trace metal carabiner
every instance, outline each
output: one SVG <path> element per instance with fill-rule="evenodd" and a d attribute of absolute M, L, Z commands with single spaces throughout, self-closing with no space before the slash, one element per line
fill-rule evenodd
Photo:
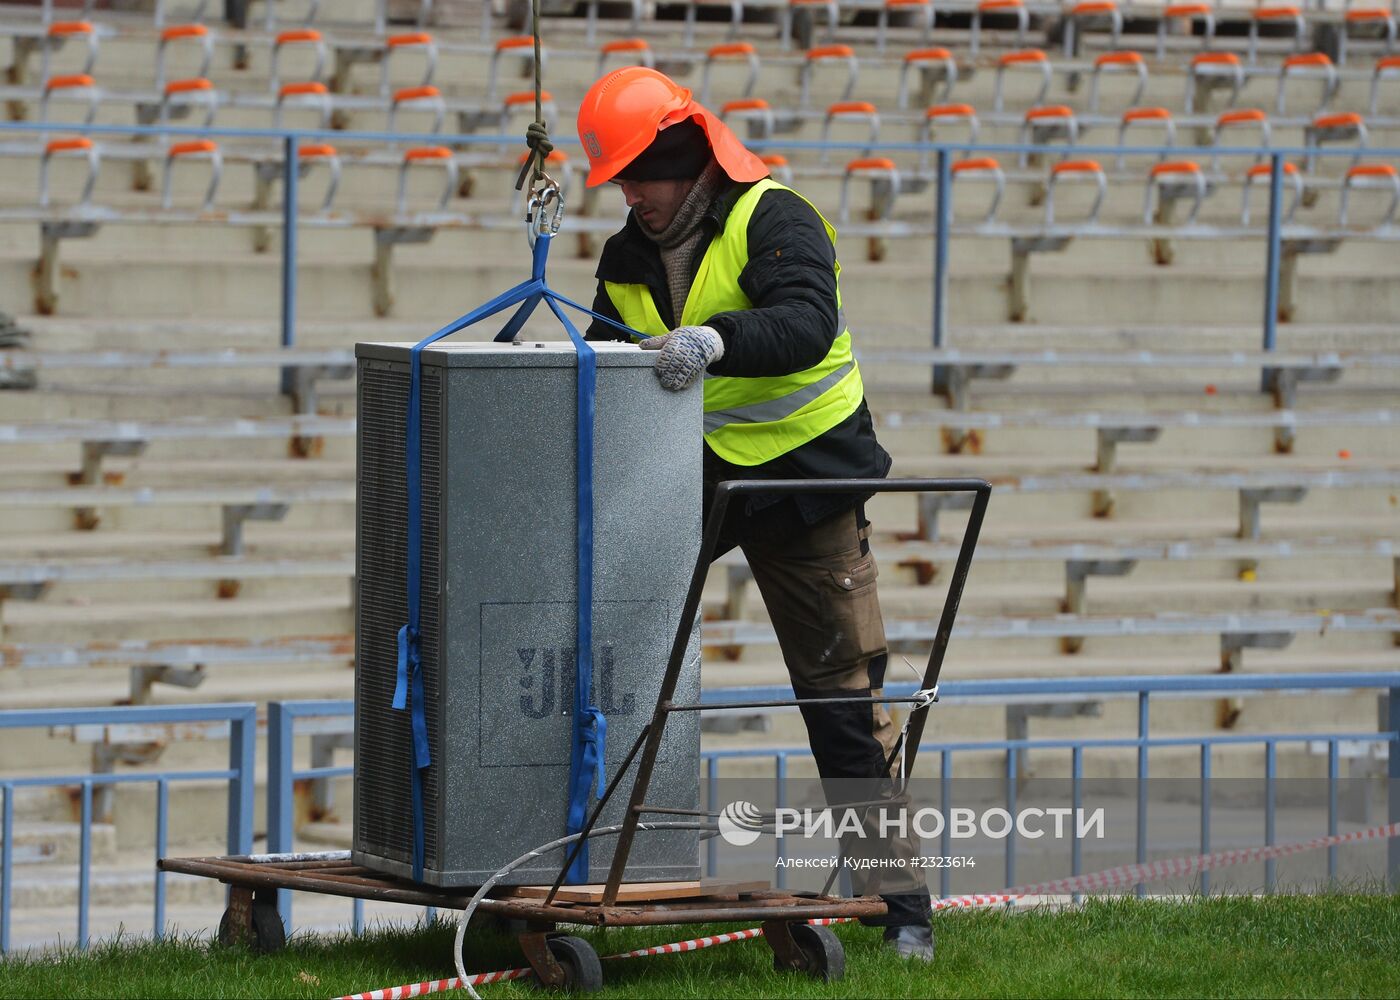
<path fill-rule="evenodd" d="M 556 235 L 562 226 L 565 204 L 558 182 L 541 170 L 544 183 L 540 188 L 531 191 L 527 204 L 526 218 L 527 238 L 529 246 L 533 249 L 539 235 Z"/>

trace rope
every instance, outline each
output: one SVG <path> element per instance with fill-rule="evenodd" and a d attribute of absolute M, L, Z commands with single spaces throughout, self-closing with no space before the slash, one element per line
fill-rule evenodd
<path fill-rule="evenodd" d="M 539 25 L 539 0 L 532 0 L 532 21 L 534 64 L 535 121 L 528 125 L 525 138 L 529 151 L 529 155 L 518 176 L 515 186 L 515 190 L 523 190 L 528 176 L 530 186 L 547 176 L 543 169 L 546 159 L 555 148 L 549 138 L 542 110 L 542 96 L 541 39 Z"/>

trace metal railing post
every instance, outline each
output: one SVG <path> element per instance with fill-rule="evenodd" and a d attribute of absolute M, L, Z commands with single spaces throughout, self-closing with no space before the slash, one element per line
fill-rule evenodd
<path fill-rule="evenodd" d="M 1201 746 L 1200 767 L 1200 791 L 1201 803 L 1199 820 L 1200 824 L 1200 841 L 1199 850 L 1202 855 L 1209 854 L 1211 849 L 1211 830 L 1210 815 L 1212 774 L 1211 769 L 1211 744 L 1203 742 Z M 1202 896 L 1210 896 L 1210 875 L 1208 871 L 1202 870 L 1199 877 L 1200 892 Z"/>
<path fill-rule="evenodd" d="M 1269 847 L 1276 846 L 1276 789 L 1277 767 L 1277 741 L 1271 741 L 1266 744 L 1265 771 L 1265 844 Z M 1271 858 L 1265 861 L 1265 892 L 1270 893 L 1276 892 L 1277 874 L 1277 861 Z"/>
<path fill-rule="evenodd" d="M 1006 886 L 1017 885 L 1016 872 L 1016 841 L 1015 818 L 1017 814 L 1017 762 L 1018 752 L 1008 747 L 1006 754 L 1004 768 L 1006 786 L 1005 790 L 1006 812 L 1011 818 L 1012 826 L 1006 838 L 1004 853 L 1004 877 Z"/>
<path fill-rule="evenodd" d="M 712 815 L 717 814 L 719 810 L 718 797 L 718 758 L 710 754 L 706 761 L 706 809 Z M 717 877 L 718 859 L 718 838 L 712 837 L 706 841 L 706 861 L 705 868 L 707 877 L 713 878 Z"/>
<path fill-rule="evenodd" d="M 1393 740 L 1388 747 L 1388 822 L 1392 824 L 1400 823 L 1400 687 L 1391 687 L 1388 692 L 1387 705 L 1387 731 Z M 1387 858 L 1389 881 L 1392 892 L 1400 892 L 1400 838 L 1392 837 L 1388 839 Z"/>
<path fill-rule="evenodd" d="M 234 774 L 229 783 L 227 827 L 227 846 L 230 854 L 246 854 L 252 851 L 254 815 L 256 729 L 257 715 L 256 706 L 251 706 L 230 720 L 229 768 Z"/>
<path fill-rule="evenodd" d="M 169 789 L 168 780 L 163 777 L 157 781 L 156 806 L 156 862 L 165 856 L 168 842 Z M 164 938 L 167 889 L 165 872 L 157 863 L 155 877 L 153 927 L 153 936 L 156 941 Z"/>
<path fill-rule="evenodd" d="M 1334 739 L 1328 742 L 1328 754 L 1327 765 L 1328 779 L 1327 836 L 1332 837 L 1337 835 L 1339 814 L 1338 804 L 1339 750 L 1338 740 Z M 1336 844 L 1327 848 L 1327 873 L 1329 885 L 1334 884 L 1337 875 L 1338 850 Z"/>
<path fill-rule="evenodd" d="M 275 701 L 268 704 L 267 749 L 267 807 L 268 851 L 273 854 L 294 851 L 294 802 L 293 787 L 294 751 L 294 715 L 283 703 Z M 292 893 L 287 890 L 277 890 L 278 911 L 287 935 L 292 932 Z"/>
<path fill-rule="evenodd" d="M 937 169 L 932 334 L 932 348 L 937 351 L 945 346 L 947 335 L 949 229 L 951 225 L 951 175 L 950 152 L 946 147 L 939 147 L 936 156 Z M 945 366 L 934 365 L 932 372 L 932 391 L 937 394 L 947 390 L 947 371 Z"/>
<path fill-rule="evenodd" d="M 1145 689 L 1138 694 L 1138 736 L 1139 740 L 1137 770 L 1136 862 L 1142 864 L 1146 862 L 1147 852 L 1148 789 L 1147 787 L 1148 769 L 1149 694 Z M 1138 883 L 1134 889 L 1139 897 L 1145 896 L 1145 883 Z"/>
<path fill-rule="evenodd" d="M 1282 153 L 1272 153 L 1270 159 L 1269 214 L 1268 218 L 1266 280 L 1263 325 L 1263 350 L 1270 353 L 1276 349 L 1280 286 L 1283 159 Z M 1277 369 L 1264 368 L 1261 373 L 1261 391 L 1273 392 L 1277 374 Z"/>
<path fill-rule="evenodd" d="M 283 165 L 283 210 L 281 280 L 281 344 L 284 349 L 294 348 L 296 340 L 295 322 L 297 291 L 297 216 L 298 190 L 298 137 L 292 133 L 284 136 Z M 293 390 L 293 370 L 283 367 L 281 375 L 281 392 L 286 395 Z"/>
<path fill-rule="evenodd" d="M 1079 819 L 1082 813 L 1083 803 L 1083 746 L 1074 746 L 1071 751 L 1072 799 L 1072 815 L 1074 820 L 1071 845 L 1071 875 L 1076 876 L 1082 874 L 1082 840 L 1079 827 Z M 1072 893 L 1072 902 L 1077 905 L 1082 899 L 1082 893 Z"/>
<path fill-rule="evenodd" d="M 90 942 L 90 923 L 93 799 L 93 783 L 89 780 L 81 783 L 79 866 L 79 884 L 77 946 L 79 950 L 87 950 Z"/>
<path fill-rule="evenodd" d="M 951 751 L 944 749 L 940 754 L 940 809 L 945 820 L 940 838 L 939 853 L 944 858 L 950 857 L 952 844 L 951 833 L 947 819 L 951 815 L 952 785 L 953 773 Z M 939 870 L 939 894 L 942 899 L 951 896 L 951 868 L 946 865 Z"/>
<path fill-rule="evenodd" d="M 775 810 L 786 808 L 787 754 L 780 752 L 775 754 Z M 780 836 L 774 836 L 775 848 L 776 875 L 775 886 L 779 889 L 786 889 L 787 881 L 786 868 L 783 863 L 787 856 L 785 840 Z"/>
<path fill-rule="evenodd" d="M 4 784 L 0 801 L 0 955 L 8 954 L 10 947 L 10 935 L 13 880 L 13 833 L 14 789 L 12 785 Z"/>

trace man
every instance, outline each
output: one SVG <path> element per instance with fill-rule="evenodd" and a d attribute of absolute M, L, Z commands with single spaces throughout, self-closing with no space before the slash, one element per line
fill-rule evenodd
<path fill-rule="evenodd" d="M 875 437 L 841 304 L 833 230 L 803 197 L 768 178 L 768 168 L 686 90 L 651 68 L 627 67 L 598 80 L 583 99 L 577 124 L 591 166 L 587 184 L 618 183 L 631 211 L 623 230 L 609 239 L 600 257 L 595 311 L 648 335 L 641 346 L 658 351 L 655 372 L 664 388 L 679 391 L 704 381 L 706 507 L 718 481 L 748 479 L 885 477 L 892 462 Z M 894 795 L 886 762 L 897 736 L 883 704 L 819 701 L 868 696 L 882 689 L 887 657 L 862 498 L 848 495 L 753 496 L 729 508 L 719 551 L 742 547 L 769 612 L 798 698 L 818 701 L 801 709 L 830 805 L 879 798 L 907 806 L 907 796 Z M 933 959 L 929 895 L 922 876 L 907 869 L 857 875 L 856 892 L 880 892 L 889 906 L 884 940 L 900 954 Z M 917 841 L 906 836 L 877 847 L 847 837 L 842 852 L 893 855 L 908 862 L 919 853 Z M 595 319 L 589 338 L 624 339 L 617 329 Z"/>

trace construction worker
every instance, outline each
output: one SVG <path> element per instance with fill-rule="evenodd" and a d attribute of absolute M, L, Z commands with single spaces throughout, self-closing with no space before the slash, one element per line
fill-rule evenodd
<path fill-rule="evenodd" d="M 805 198 L 770 178 L 766 165 L 684 88 L 656 70 L 633 65 L 594 83 L 581 104 L 577 128 L 589 162 L 588 186 L 618 184 L 631 211 L 622 230 L 607 240 L 598 265 L 595 311 L 650 336 L 641 346 L 658 352 L 655 374 L 665 388 L 679 392 L 703 382 L 705 507 L 716 483 L 727 480 L 886 477 L 892 461 L 875 437 L 842 306 L 834 230 Z M 822 700 L 878 695 L 884 683 L 887 653 L 862 497 L 844 495 L 754 496 L 730 506 L 717 554 L 741 546 L 774 625 L 796 695 L 817 702 L 801 709 L 829 805 L 886 798 L 896 809 L 907 804 L 907 795 L 895 794 L 885 762 L 896 743 L 896 729 L 883 705 Z M 857 894 L 879 893 L 888 904 L 888 916 L 870 921 L 885 927 L 886 945 L 903 955 L 933 959 L 929 897 L 923 875 L 912 867 L 919 841 L 911 837 L 884 838 L 879 847 L 843 837 L 843 856 L 884 852 L 904 861 L 906 867 L 852 873 Z M 592 339 L 626 339 L 616 328 L 595 319 L 586 334 Z"/>

